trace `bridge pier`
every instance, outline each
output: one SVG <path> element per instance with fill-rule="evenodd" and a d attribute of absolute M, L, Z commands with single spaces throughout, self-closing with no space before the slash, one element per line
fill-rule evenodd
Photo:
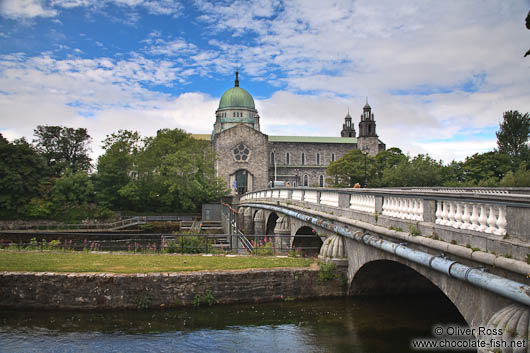
<path fill-rule="evenodd" d="M 286 236 L 291 236 L 291 229 L 290 225 L 289 216 L 282 215 L 276 220 L 276 225 L 274 229 L 274 234 L 282 237 L 276 237 L 275 242 L 276 240 L 276 246 L 280 249 L 281 253 L 286 253 L 290 250 L 291 246 L 291 238 Z"/>
<path fill-rule="evenodd" d="M 255 213 L 254 218 L 254 234 L 257 235 L 262 235 L 266 234 L 265 227 L 265 216 L 264 211 L 260 209 Z"/>
<path fill-rule="evenodd" d="M 250 207 L 246 207 L 243 214 L 243 230 L 244 234 L 249 235 L 253 235 L 254 233 L 253 209 Z"/>

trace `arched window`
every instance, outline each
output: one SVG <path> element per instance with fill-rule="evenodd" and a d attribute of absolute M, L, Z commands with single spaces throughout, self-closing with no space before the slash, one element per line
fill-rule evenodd
<path fill-rule="evenodd" d="M 303 178 L 303 186 L 308 186 L 309 182 L 308 184 L 308 175 L 304 175 Z"/>
<path fill-rule="evenodd" d="M 324 176 L 322 175 L 320 175 L 319 180 L 319 185 L 320 187 L 324 187 Z"/>
<path fill-rule="evenodd" d="M 289 165 L 290 165 L 290 154 L 288 151 L 286 154 L 286 164 Z"/>
<path fill-rule="evenodd" d="M 305 165 L 305 154 L 303 151 L 301 154 L 301 165 Z"/>
<path fill-rule="evenodd" d="M 319 165 L 320 165 L 320 153 L 317 153 L 316 158 L 316 164 Z"/>
<path fill-rule="evenodd" d="M 333 152 L 331 155 L 331 161 L 334 162 L 335 160 L 335 155 Z"/>

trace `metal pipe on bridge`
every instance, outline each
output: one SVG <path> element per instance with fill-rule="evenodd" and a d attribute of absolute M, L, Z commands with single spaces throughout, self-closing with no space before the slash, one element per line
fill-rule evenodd
<path fill-rule="evenodd" d="M 437 271 L 479 287 L 490 291 L 517 302 L 525 305 L 530 306 L 530 286 L 514 281 L 486 272 L 482 269 L 470 267 L 448 259 L 438 255 L 434 255 L 412 249 L 403 244 L 399 244 L 385 240 L 379 237 L 358 231 L 354 232 L 321 219 L 281 207 L 271 205 L 247 203 L 246 206 L 266 209 L 282 213 L 301 220 L 329 230 L 353 240 L 360 242 Z"/>

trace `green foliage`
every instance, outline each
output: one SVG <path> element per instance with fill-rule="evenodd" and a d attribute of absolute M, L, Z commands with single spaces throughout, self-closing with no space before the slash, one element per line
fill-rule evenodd
<path fill-rule="evenodd" d="M 186 212 L 198 210 L 201 204 L 217 200 L 226 195 L 228 191 L 224 183 L 216 177 L 214 167 L 215 156 L 211 150 L 208 142 L 195 139 L 180 129 L 164 129 L 158 131 L 156 136 L 145 138 L 141 147 L 137 142 L 137 136 L 131 133 L 121 132 L 126 136 L 110 138 L 106 143 L 107 151 L 105 155 L 100 158 L 101 169 L 98 164 L 98 169 L 102 174 L 98 178 L 102 186 L 107 186 L 104 201 L 111 205 L 132 210 L 167 212 L 182 211 Z M 114 163 L 121 163 L 121 169 L 114 169 Z"/>
<path fill-rule="evenodd" d="M 522 114 L 516 110 L 514 111 L 506 111 L 503 115 L 503 120 L 499 125 L 499 131 L 496 132 L 498 148 L 499 152 L 507 154 L 511 157 L 517 159 L 525 155 L 527 156 L 529 148 L 527 144 L 530 137 L 530 116 L 528 113 Z"/>
<path fill-rule="evenodd" d="M 335 279 L 336 279 L 340 278 L 337 272 L 336 265 L 333 261 L 328 263 L 319 263 L 320 271 L 319 269 L 318 278 L 318 282 L 321 283 Z"/>
<path fill-rule="evenodd" d="M 46 160 L 49 167 L 52 171 L 53 175 L 60 176 L 64 170 L 69 169 L 74 173 L 81 171 L 89 171 L 91 168 L 91 160 L 88 154 L 91 138 L 85 128 L 80 128 L 76 129 L 60 126 L 43 126 L 39 125 L 34 131 L 35 138 L 34 142 L 38 151 L 40 151 Z"/>
<path fill-rule="evenodd" d="M 95 185 L 98 191 L 98 202 L 107 207 L 118 210 L 128 209 L 129 205 L 126 198 L 121 195 L 119 191 L 127 185 L 131 178 L 136 178 L 134 167 L 136 158 L 141 147 L 141 139 L 139 133 L 126 130 L 119 130 L 117 134 L 107 135 L 106 139 L 102 141 L 105 153 L 98 158 L 97 173 L 95 180 Z"/>
<path fill-rule="evenodd" d="M 47 174 L 45 160 L 38 154 L 36 150 L 23 139 L 17 140 L 12 143 L 8 142 L 0 133 L 0 218 L 18 218 L 26 216 L 29 210 L 27 209 L 28 205 L 32 199 L 38 197 L 41 192 L 41 186 L 43 178 Z"/>
<path fill-rule="evenodd" d="M 367 179 L 371 180 L 374 173 L 374 167 L 373 158 L 369 156 L 365 156 L 360 150 L 356 149 L 347 153 L 337 160 L 329 165 L 326 172 L 329 177 L 326 182 L 334 187 L 352 187 L 357 183 L 364 185 L 365 175 L 365 159 L 366 157 L 367 175 Z"/>
<path fill-rule="evenodd" d="M 393 231 L 403 232 L 403 229 L 402 228 L 398 226 L 398 227 L 389 226 L 389 230 L 395 230 Z"/>
<path fill-rule="evenodd" d="M 163 252 L 168 253 L 176 253 L 178 252 L 178 248 L 177 244 L 175 240 L 169 240 L 165 245 L 163 248 Z"/>
<path fill-rule="evenodd" d="M 252 241 L 254 248 L 256 254 L 259 255 L 265 256 L 269 256 L 274 254 L 274 239 L 271 237 L 265 237 L 264 240 L 260 240 L 255 243 Z"/>
<path fill-rule="evenodd" d="M 511 167 L 511 160 L 509 155 L 497 152 L 489 152 L 481 154 L 475 154 L 471 157 L 467 157 L 463 164 L 464 182 L 471 186 L 498 186 L 501 179 L 507 174 Z"/>
<path fill-rule="evenodd" d="M 417 226 L 410 224 L 409 224 L 408 228 L 411 236 L 420 236 L 421 234 L 421 232 Z"/>
<path fill-rule="evenodd" d="M 192 304 L 196 307 L 198 307 L 202 304 L 208 304 L 208 306 L 212 306 L 212 305 L 217 303 L 218 301 L 213 294 L 211 290 L 209 290 L 205 292 L 207 293 L 201 294 L 203 295 L 197 294 L 194 298 L 194 304 Z"/>
<path fill-rule="evenodd" d="M 527 164 L 522 162 L 516 172 L 509 171 L 501 181 L 500 185 L 504 187 L 530 187 L 530 170 L 528 170 Z"/>

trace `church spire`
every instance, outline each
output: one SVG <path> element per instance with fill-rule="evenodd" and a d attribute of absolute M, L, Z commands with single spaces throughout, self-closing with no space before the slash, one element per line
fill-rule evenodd
<path fill-rule="evenodd" d="M 238 71 L 238 68 L 236 68 L 236 71 L 235 76 L 236 74 L 235 83 L 235 87 L 239 87 Z"/>

